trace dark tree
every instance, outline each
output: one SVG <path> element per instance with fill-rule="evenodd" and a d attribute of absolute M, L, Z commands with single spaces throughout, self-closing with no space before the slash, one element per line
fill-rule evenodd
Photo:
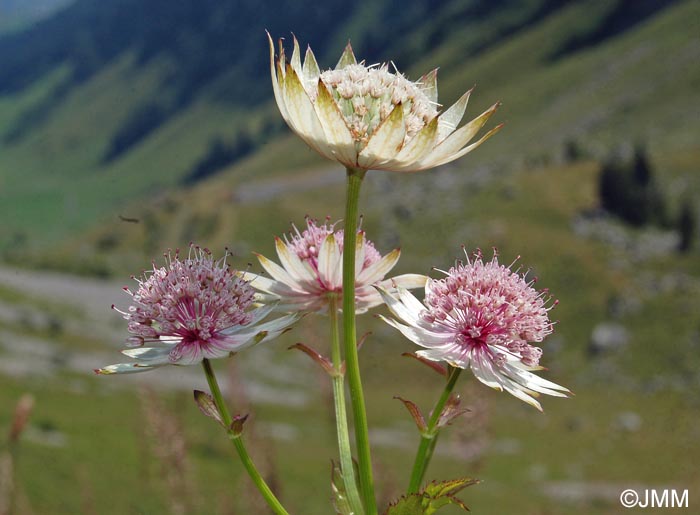
<path fill-rule="evenodd" d="M 227 143 L 221 139 L 217 138 L 210 145 L 206 153 L 183 178 L 183 184 L 191 184 L 206 178 L 220 171 L 237 160 L 244 157 L 249 154 L 255 149 L 256 145 L 251 136 L 244 132 L 241 132 L 232 143 Z"/>
<path fill-rule="evenodd" d="M 680 235 L 679 250 L 681 252 L 689 252 L 694 247 L 697 236 L 697 215 L 694 208 L 689 199 L 687 199 L 683 202 L 678 222 L 678 230 Z"/>
<path fill-rule="evenodd" d="M 149 103 L 142 106 L 130 115 L 122 126 L 117 131 L 113 137 L 106 152 L 103 157 L 103 162 L 108 163 L 116 159 L 123 154 L 139 143 L 147 136 L 156 130 L 167 118 L 168 114 L 166 109 L 157 104 Z"/>
<path fill-rule="evenodd" d="M 631 159 L 626 159 L 616 156 L 608 159 L 602 166 L 599 181 L 599 193 L 602 207 L 611 213 L 621 218 L 632 225 L 641 226 L 651 224 L 664 226 L 668 224 L 668 219 L 665 200 L 662 191 L 655 180 L 654 171 L 647 153 L 643 146 L 638 146 Z"/>
<path fill-rule="evenodd" d="M 567 139 L 564 143 L 564 158 L 566 162 L 574 162 L 582 160 L 585 156 L 585 152 L 581 147 L 578 141 L 574 139 Z"/>

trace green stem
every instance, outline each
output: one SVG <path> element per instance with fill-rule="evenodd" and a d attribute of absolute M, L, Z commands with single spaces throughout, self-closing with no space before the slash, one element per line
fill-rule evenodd
<path fill-rule="evenodd" d="M 432 457 L 439 432 L 437 425 L 443 409 L 452 392 L 456 382 L 461 372 L 462 368 L 452 368 L 446 385 L 441 395 L 432 412 L 427 429 L 423 432 L 415 460 L 411 476 L 408 493 L 417 493 L 422 482 L 426 471 Z"/>
<path fill-rule="evenodd" d="M 280 502 L 275 496 L 255 466 L 245 447 L 240 434 L 234 431 L 231 427 L 233 420 L 226 406 L 213 369 L 209 360 L 205 358 L 202 363 L 209 386 L 217 408 L 226 426 L 228 434 L 246 470 L 254 483 L 270 507 L 276 515 L 289 515 Z"/>
<path fill-rule="evenodd" d="M 364 504 L 368 515 L 377 515 L 377 507 L 375 497 L 365 404 L 361 381 L 356 339 L 355 302 L 355 265 L 358 215 L 359 192 L 366 170 L 354 168 L 347 168 L 347 183 L 346 208 L 344 226 L 343 279 L 343 322 L 345 357 L 354 423 L 359 466 L 361 492 L 364 500 Z"/>
<path fill-rule="evenodd" d="M 338 322 L 338 304 L 336 294 L 331 292 L 328 296 L 329 306 L 328 306 L 331 328 L 331 353 L 333 368 L 333 375 L 332 379 L 335 409 L 336 424 L 342 475 L 346 492 L 353 514 L 358 515 L 364 514 L 364 509 L 357 485 L 355 475 L 351 451 L 346 408 L 344 384 L 344 373 L 342 369 Z"/>

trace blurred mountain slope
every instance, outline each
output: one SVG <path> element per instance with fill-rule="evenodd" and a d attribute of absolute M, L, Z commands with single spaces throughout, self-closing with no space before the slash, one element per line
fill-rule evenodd
<path fill-rule="evenodd" d="M 120 0 L 81 0 L 24 32 L 0 38 L 0 195 L 6 222 L 0 230 L 0 249 L 39 251 L 124 212 L 149 206 L 168 189 L 183 187 L 208 190 L 196 183 L 214 174 L 213 183 L 228 190 L 247 178 L 260 179 L 288 173 L 288 167 L 319 166 L 322 162 L 289 137 L 271 100 L 264 29 L 288 39 L 291 31 L 313 47 L 322 66 L 333 66 L 347 38 L 351 38 L 357 55 L 371 62 L 392 60 L 414 80 L 430 68 L 440 64 L 440 99 L 447 104 L 478 81 L 470 116 L 498 100 L 506 102 L 499 116 L 508 123 L 508 129 L 458 166 L 472 167 L 487 162 L 503 167 L 555 155 L 568 138 L 578 138 L 593 149 L 641 137 L 658 146 L 692 147 L 692 130 L 699 122 L 688 106 L 697 104 L 699 49 L 687 21 L 699 18 L 695 2 L 586 1 L 542 0 L 492 2 L 449 0 L 431 3 L 391 1 L 348 3 L 332 0 L 310 10 L 295 2 L 180 2 Z M 625 23 L 618 23 L 622 11 L 628 15 Z"/>
<path fill-rule="evenodd" d="M 36 22 L 49 16 L 62 7 L 68 4 L 72 0 L 0 0 L 0 34 L 19 31 Z"/>

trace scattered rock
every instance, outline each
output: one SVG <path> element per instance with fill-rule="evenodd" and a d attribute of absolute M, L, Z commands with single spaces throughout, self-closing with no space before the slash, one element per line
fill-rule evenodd
<path fill-rule="evenodd" d="M 610 317 L 618 319 L 627 316 L 638 313 L 643 306 L 642 300 L 632 292 L 624 292 L 621 294 L 612 296 L 608 299 L 607 308 L 607 312 Z"/>
<path fill-rule="evenodd" d="M 542 463 L 534 463 L 529 467 L 528 472 L 528 477 L 533 481 L 537 481 L 537 482 L 545 480 L 548 477 L 549 473 L 547 465 Z"/>
<path fill-rule="evenodd" d="M 512 455 L 517 454 L 521 451 L 522 447 L 522 443 L 518 440 L 514 438 L 503 438 L 497 440 L 492 443 L 491 447 L 491 451 L 496 454 L 505 455 Z"/>
<path fill-rule="evenodd" d="M 629 334 L 626 328 L 621 324 L 613 322 L 602 322 L 595 326 L 591 334 L 588 350 L 590 355 L 594 356 L 602 353 L 619 350 L 627 345 L 629 340 Z"/>
<path fill-rule="evenodd" d="M 634 412 L 621 412 L 616 417 L 613 424 L 614 428 L 620 431 L 625 432 L 636 432 L 640 430 L 642 425 L 642 419 L 640 415 Z"/>

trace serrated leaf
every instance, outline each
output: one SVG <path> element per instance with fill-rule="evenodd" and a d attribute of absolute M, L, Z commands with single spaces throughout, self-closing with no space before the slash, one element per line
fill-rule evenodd
<path fill-rule="evenodd" d="M 468 507 L 459 499 L 453 496 L 457 493 L 467 487 L 478 483 L 480 481 L 470 478 L 462 478 L 458 479 L 439 482 L 434 481 L 427 485 L 425 489 L 418 493 L 404 496 L 389 506 L 383 515 L 432 515 L 441 508 L 448 505 L 454 505 L 459 507 L 466 511 L 469 511 Z"/>
<path fill-rule="evenodd" d="M 432 498 L 436 498 L 444 496 L 451 496 L 456 494 L 467 487 L 479 483 L 479 479 L 467 478 L 458 478 L 460 479 L 449 480 L 437 482 L 438 481 L 433 481 L 426 486 L 424 492 L 427 495 Z"/>
<path fill-rule="evenodd" d="M 391 504 L 385 512 L 384 515 L 423 515 L 425 512 L 423 506 L 423 494 L 410 494 L 410 495 L 402 497 L 395 502 Z"/>
<path fill-rule="evenodd" d="M 194 399 L 199 409 L 204 415 L 213 419 L 219 423 L 222 427 L 226 427 L 224 422 L 212 396 L 202 391 L 194 390 Z"/>

